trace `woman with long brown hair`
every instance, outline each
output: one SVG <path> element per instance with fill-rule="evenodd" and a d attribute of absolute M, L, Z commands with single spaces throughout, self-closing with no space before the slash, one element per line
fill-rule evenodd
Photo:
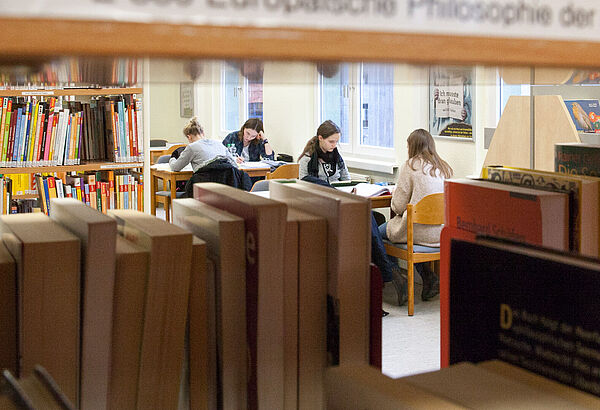
<path fill-rule="evenodd" d="M 401 167 L 391 201 L 391 208 L 395 215 L 391 220 L 379 226 L 379 230 L 382 237 L 396 243 L 406 243 L 407 224 L 406 217 L 407 204 L 416 204 L 427 195 L 444 191 L 444 179 L 452 177 L 453 171 L 447 162 L 440 158 L 436 150 L 435 143 L 430 133 L 423 129 L 417 129 L 410 134 L 407 140 L 409 158 Z M 414 231 L 414 243 L 430 247 L 439 247 L 440 236 L 442 225 L 416 225 Z M 422 300 L 428 300 L 439 294 L 439 280 L 436 274 L 430 271 L 426 263 L 415 264 L 415 269 L 423 279 L 423 290 L 421 296 Z"/>
<path fill-rule="evenodd" d="M 265 134 L 262 120 L 258 118 L 251 118 L 244 123 L 239 131 L 234 131 L 227 135 L 222 142 L 224 146 L 234 145 L 236 149 L 238 162 L 249 161 L 259 161 L 262 159 L 274 159 L 274 153 Z"/>
<path fill-rule="evenodd" d="M 341 134 L 339 127 L 332 120 L 326 120 L 317 128 L 317 135 L 310 139 L 298 159 L 299 167 L 299 179 L 304 179 L 309 178 L 321 180 L 328 183 L 346 180 L 350 180 L 350 176 L 347 168 L 341 156 L 338 151 L 337 147 Z"/>

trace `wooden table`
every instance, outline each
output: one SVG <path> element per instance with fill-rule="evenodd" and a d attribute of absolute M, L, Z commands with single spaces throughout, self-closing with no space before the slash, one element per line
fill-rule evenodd
<path fill-rule="evenodd" d="M 151 214 L 156 216 L 156 196 L 157 188 L 159 185 L 159 180 L 163 181 L 163 188 L 170 190 L 171 199 L 176 198 L 176 183 L 179 181 L 186 181 L 193 175 L 193 171 L 181 171 L 177 172 L 167 169 L 168 165 L 163 168 L 150 167 L 150 185 L 151 207 Z M 242 163 L 238 168 L 248 173 L 250 177 L 263 177 L 270 171 L 270 167 L 260 168 L 244 168 Z"/>
<path fill-rule="evenodd" d="M 371 208 L 381 208 L 390 207 L 392 195 L 381 195 L 374 197 L 370 197 L 371 203 Z"/>

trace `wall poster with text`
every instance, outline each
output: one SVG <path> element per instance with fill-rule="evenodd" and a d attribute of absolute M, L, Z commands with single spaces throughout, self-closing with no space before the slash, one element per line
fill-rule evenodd
<path fill-rule="evenodd" d="M 429 87 L 429 119 L 430 133 L 435 136 L 441 136 L 473 140 L 472 123 L 474 84 L 474 67 L 458 67 L 432 66 L 430 70 Z"/>

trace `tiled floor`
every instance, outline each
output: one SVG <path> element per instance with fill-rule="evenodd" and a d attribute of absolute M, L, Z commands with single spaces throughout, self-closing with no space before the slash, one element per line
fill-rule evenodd
<path fill-rule="evenodd" d="M 440 331 L 439 298 L 426 302 L 420 300 L 421 286 L 415 283 L 415 308 L 413 317 L 407 315 L 407 306 L 398 307 L 397 304 L 393 304 L 395 293 L 391 285 L 384 288 L 383 309 L 391 313 L 382 320 L 382 370 L 384 374 L 395 378 L 413 374 L 436 370 L 440 369 Z"/>

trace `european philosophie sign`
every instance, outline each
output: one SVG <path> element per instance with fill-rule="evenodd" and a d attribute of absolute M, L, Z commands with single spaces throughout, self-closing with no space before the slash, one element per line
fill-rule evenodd
<path fill-rule="evenodd" d="M 529 38 L 598 41 L 600 30 L 600 3 L 595 0 L 323 0 L 30 0 L 25 8 L 22 3 L 11 0 L 0 0 L 0 16 L 82 19 L 143 22 L 160 22 L 184 24 L 245 26 L 264 27 L 329 29 L 358 31 L 363 30 L 397 32 Z"/>

